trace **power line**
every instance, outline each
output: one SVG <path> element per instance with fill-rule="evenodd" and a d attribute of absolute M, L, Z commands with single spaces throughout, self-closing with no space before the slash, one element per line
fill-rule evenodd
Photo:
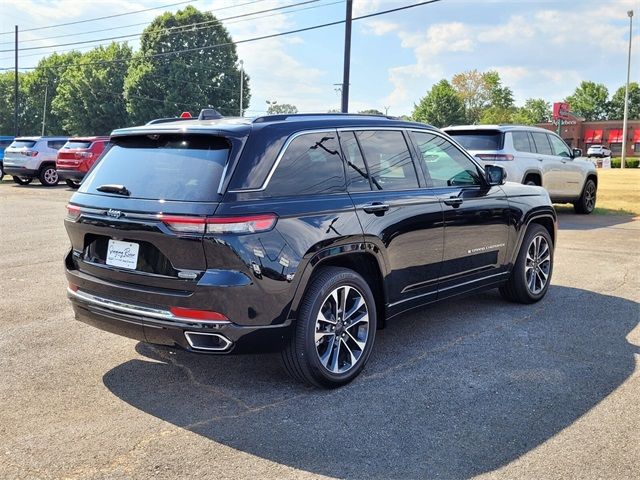
<path fill-rule="evenodd" d="M 281 13 L 273 13 L 266 15 L 262 15 L 251 18 L 242 18 L 227 22 L 226 19 L 220 19 L 220 21 L 225 21 L 225 25 L 233 24 L 261 19 L 281 15 Z M 307 10 L 322 8 L 339 4 L 344 2 L 344 0 L 338 0 L 332 2 L 319 5 L 309 6 L 289 11 L 285 13 L 295 13 Z M 110 44 L 100 44 L 95 46 L 87 45 L 82 47 L 62 50 L 56 50 L 50 53 L 62 54 L 63 53 L 74 52 L 87 53 L 85 52 L 81 52 L 80 49 L 87 48 L 91 49 Z M 48 52 L 39 52 L 20 56 L 20 58 L 37 57 L 45 54 Z M 13 56 L 0 58 L 0 61 L 8 60 L 12 60 Z M 120 44 L 128 43 L 125 41 L 123 42 L 114 42 Z"/>
<path fill-rule="evenodd" d="M 189 31 L 197 31 L 208 28 L 210 24 L 222 22 L 222 21 L 246 17 L 262 13 L 271 12 L 317 2 L 321 0 L 306 0 L 306 1 L 250 13 L 247 13 L 230 17 L 183 25 L 162 29 L 161 33 L 169 32 L 173 30 L 179 30 L 172 33 L 168 33 L 168 35 L 176 35 L 182 33 L 190 27 L 201 25 L 206 25 Z M 125 38 L 140 37 L 145 33 L 137 33 L 133 34 L 123 35 L 68 43 L 33 47 L 21 48 L 20 51 L 24 51 L 48 49 L 60 47 L 107 41 L 111 41 Z M 0 50 L 0 53 L 13 52 L 13 49 Z"/>
<path fill-rule="evenodd" d="M 339 20 L 283 32 L 245 39 L 233 42 L 227 42 L 214 45 L 197 47 L 141 56 L 142 59 L 158 58 L 183 53 L 208 50 L 215 48 L 246 43 L 284 36 L 339 25 L 345 23 L 345 20 Z M 353 17 L 353 21 L 361 20 L 426 5 L 440 2 L 441 0 L 427 0 L 417 3 L 360 16 L 358 17 Z M 81 63 L 72 64 L 75 66 L 95 65 L 126 62 L 129 60 L 105 60 L 105 61 Z M 33 70 L 38 67 L 25 67 L 20 70 Z M 55 67 L 46 67 L 49 68 L 61 68 L 71 64 L 59 65 Z M 0 68 L 0 70 L 9 70 L 12 68 Z"/>
<path fill-rule="evenodd" d="M 145 9 L 136 11 L 110 15 L 101 17 L 97 17 L 88 19 L 58 24 L 21 30 L 21 32 L 26 32 L 47 29 L 84 23 L 96 21 L 104 19 L 114 18 L 129 15 L 151 11 L 188 3 L 192 3 L 199 0 L 187 0 L 179 2 Z M 14 32 L 0 32 L 0 35 L 10 34 Z"/>
<path fill-rule="evenodd" d="M 76 36 L 115 30 L 145 25 L 149 24 L 148 20 L 147 22 L 143 22 L 125 25 L 114 26 L 110 28 L 106 28 L 88 31 L 72 33 L 41 38 L 35 38 L 22 40 L 22 43 L 35 42 L 72 36 Z M 214 12 L 231 9 L 266 1 L 267 0 L 252 0 L 252 1 L 219 8 L 206 11 L 208 12 Z M 8 42 L 0 42 L 0 45 L 9 44 L 14 44 L 10 41 Z M 28 31 L 27 29 L 22 31 Z"/>

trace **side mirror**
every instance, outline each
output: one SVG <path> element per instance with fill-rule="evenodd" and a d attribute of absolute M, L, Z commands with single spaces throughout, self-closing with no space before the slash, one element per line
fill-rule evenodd
<path fill-rule="evenodd" d="M 573 150 L 572 148 L 572 154 L 573 158 L 581 157 L 582 155 L 582 150 L 578 148 L 574 148 Z"/>
<path fill-rule="evenodd" d="M 504 167 L 496 165 L 485 165 L 485 178 L 487 182 L 490 186 L 496 186 L 505 184 L 507 179 L 507 173 Z"/>

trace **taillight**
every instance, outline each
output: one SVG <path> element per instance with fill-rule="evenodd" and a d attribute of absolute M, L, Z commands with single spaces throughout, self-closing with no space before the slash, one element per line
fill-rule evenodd
<path fill-rule="evenodd" d="M 34 157 L 38 155 L 38 151 L 25 150 L 20 153 L 25 156 Z"/>
<path fill-rule="evenodd" d="M 67 207 L 67 212 L 66 219 L 71 221 L 75 221 L 79 218 L 81 211 L 80 207 L 74 205 L 68 204 Z"/>
<path fill-rule="evenodd" d="M 93 155 L 93 153 L 91 152 L 76 152 L 75 155 L 76 158 L 80 159 L 87 158 L 91 158 Z"/>
<path fill-rule="evenodd" d="M 202 321 L 228 321 L 228 318 L 224 315 L 215 311 L 199 310 L 180 307 L 170 307 L 170 312 L 174 315 L 178 317 L 195 320 Z"/>
<path fill-rule="evenodd" d="M 165 215 L 159 213 L 158 218 L 164 223 L 173 231 L 184 233 L 212 233 L 216 234 L 231 233 L 239 234 L 250 233 L 255 233 L 267 231 L 273 228 L 277 220 L 276 214 L 264 214 L 248 216 L 234 217 L 196 217 Z"/>
<path fill-rule="evenodd" d="M 485 161 L 510 161 L 514 160 L 514 156 L 510 154 L 476 154 L 475 156 L 479 159 Z"/>
<path fill-rule="evenodd" d="M 254 233 L 267 231 L 273 228 L 278 217 L 274 214 L 264 214 L 262 215 L 235 217 L 216 217 L 207 219 L 207 233 Z"/>

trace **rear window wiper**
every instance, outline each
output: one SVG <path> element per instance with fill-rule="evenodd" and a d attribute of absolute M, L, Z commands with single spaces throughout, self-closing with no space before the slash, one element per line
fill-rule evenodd
<path fill-rule="evenodd" d="M 95 190 L 102 192 L 109 193 L 113 193 L 125 196 L 130 196 L 131 192 L 123 185 L 106 184 L 100 186 Z"/>

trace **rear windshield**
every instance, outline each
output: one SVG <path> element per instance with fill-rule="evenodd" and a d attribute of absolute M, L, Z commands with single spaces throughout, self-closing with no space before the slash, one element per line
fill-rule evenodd
<path fill-rule="evenodd" d="M 69 141 L 61 148 L 66 149 L 88 149 L 91 145 L 92 142 L 88 141 Z"/>
<path fill-rule="evenodd" d="M 10 146 L 12 148 L 25 148 L 23 147 L 29 148 L 33 148 L 37 142 L 35 141 L 19 140 L 15 140 Z"/>
<path fill-rule="evenodd" d="M 115 138 L 109 150 L 81 185 L 80 192 L 104 195 L 106 194 L 97 190 L 101 185 L 122 185 L 129 191 L 131 198 L 172 200 L 177 201 L 211 201 L 217 199 L 217 191 L 230 150 L 230 145 L 225 138 L 208 135 L 193 135 L 163 134 L 125 137 Z"/>
<path fill-rule="evenodd" d="M 468 150 L 501 150 L 503 146 L 503 136 L 502 132 L 493 130 L 471 130 L 469 131 L 461 130 L 446 131 L 451 136 L 461 145 Z"/>

